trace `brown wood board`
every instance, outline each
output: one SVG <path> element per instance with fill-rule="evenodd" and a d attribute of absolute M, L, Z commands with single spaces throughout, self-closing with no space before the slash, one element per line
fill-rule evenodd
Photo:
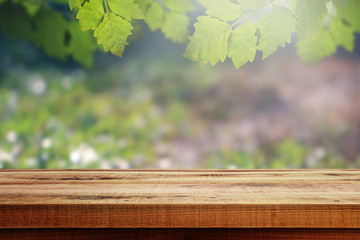
<path fill-rule="evenodd" d="M 0 228 L 360 228 L 360 170 L 176 170 L 170 171 L 146 170 L 0 170 Z"/>
<path fill-rule="evenodd" d="M 193 229 L 195 228 L 187 229 L 115 229 L 111 228 L 103 229 L 75 229 L 71 228 L 65 229 L 57 228 L 59 229 L 0 229 L 0 239 L 13 240 L 46 240 L 51 239 L 55 240 L 82 239 L 90 240 L 105 239 L 113 240 L 114 239 L 139 240 L 228 240 L 240 240 L 238 239 L 257 240 L 261 239 L 268 240 L 282 239 L 303 240 L 353 240 L 360 239 L 360 229 L 245 229 L 239 228 L 235 229 L 231 228 Z"/>

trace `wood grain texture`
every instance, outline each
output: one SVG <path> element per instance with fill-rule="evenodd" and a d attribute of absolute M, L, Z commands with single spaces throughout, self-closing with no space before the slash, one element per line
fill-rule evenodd
<path fill-rule="evenodd" d="M 82 239 L 90 240 L 105 239 L 113 240 L 115 239 L 138 240 L 237 240 L 241 239 L 254 240 L 277 240 L 281 239 L 304 240 L 317 240 L 321 239 L 334 240 L 353 240 L 360 239 L 360 229 L 228 229 L 223 229 L 219 228 L 213 229 L 113 229 L 109 229 L 0 229 L 0 239 L 13 240 L 46 240 L 50 239 L 57 240 Z"/>
<path fill-rule="evenodd" d="M 0 170 L 0 228 L 169 228 L 360 228 L 360 170 L 247 170 L 190 170 L 186 171 L 134 170 L 123 171 L 115 170 L 97 170 L 91 171 L 71 170 L 67 171 L 55 170 Z"/>

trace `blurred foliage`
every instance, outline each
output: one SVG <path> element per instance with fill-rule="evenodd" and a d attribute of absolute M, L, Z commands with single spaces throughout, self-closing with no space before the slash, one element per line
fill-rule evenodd
<path fill-rule="evenodd" d="M 325 155 L 324 149 L 320 149 L 311 150 L 311 148 L 306 146 L 291 139 L 285 139 L 280 142 L 275 144 L 268 149 L 260 149 L 251 154 L 244 152 L 231 150 L 224 150 L 213 156 L 209 156 L 206 161 L 206 168 L 219 168 L 238 169 L 236 168 L 245 169 L 284 169 L 317 168 L 346 168 L 350 167 L 343 157 L 335 155 Z M 351 167 L 359 167 L 360 161 L 358 160 L 356 164 Z"/>
<path fill-rule="evenodd" d="M 8 0 L 4 1 L 0 1 L 0 30 L 14 39 L 20 39 L 28 41 L 32 43 L 43 50 L 48 55 L 65 61 L 69 56 L 84 66 L 89 67 L 93 66 L 93 54 L 97 47 L 91 33 L 81 31 L 78 23 L 71 14 L 63 14 L 63 8 L 68 9 L 67 1 L 61 0 L 48 1 L 42 0 L 25 1 L 21 0 Z"/>
<path fill-rule="evenodd" d="M 44 68 L 30 71 L 25 69 L 12 68 L 0 78 L 0 168 L 187 168 L 194 166 L 200 168 L 239 168 L 243 169 L 262 168 L 344 168 L 360 166 L 360 158 L 356 161 L 349 161 L 339 152 L 321 148 L 288 137 L 277 141 L 267 142 L 252 150 L 247 150 L 240 147 L 219 145 L 203 150 L 200 145 L 192 144 L 201 128 L 205 128 L 205 132 L 211 132 L 210 128 L 206 130 L 208 125 L 215 125 L 214 118 L 201 118 L 201 104 L 194 104 L 202 100 L 198 98 L 205 92 L 213 91 L 219 83 L 216 79 L 220 73 L 208 67 L 205 71 L 194 65 L 164 60 L 161 64 L 157 61 L 144 65 L 142 61 L 130 61 L 121 67 L 114 66 L 105 73 L 96 71 L 86 72 L 80 69 L 72 69 L 66 73 L 53 69 Z M 188 151 L 182 147 L 186 142 L 197 155 L 189 157 Z M 183 160 L 187 158 L 194 162 L 190 166 Z M 217 111 L 232 111 L 218 106 Z M 228 133 L 220 131 L 220 136 Z"/>

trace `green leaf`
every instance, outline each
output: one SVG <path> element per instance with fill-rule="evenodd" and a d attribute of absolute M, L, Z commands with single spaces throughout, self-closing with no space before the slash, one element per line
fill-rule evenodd
<path fill-rule="evenodd" d="M 138 5 L 134 3 L 134 0 L 107 0 L 107 1 L 112 12 L 130 21 L 130 20 L 135 19 L 144 19 L 144 16 Z"/>
<path fill-rule="evenodd" d="M 239 5 L 233 3 L 228 0 L 199 0 L 199 1 L 206 9 L 206 14 L 207 14 L 213 17 L 218 18 L 225 21 L 232 21 L 236 19 L 243 14 L 241 9 Z"/>
<path fill-rule="evenodd" d="M 190 41 L 186 49 L 184 56 L 189 59 L 194 61 L 198 61 L 202 64 L 211 63 L 211 65 L 215 65 L 219 60 L 223 62 L 227 56 L 228 42 L 229 37 L 232 31 L 231 27 L 227 23 L 209 16 L 201 16 L 197 18 L 198 22 L 194 24 L 195 28 L 194 36 L 189 37 Z"/>
<path fill-rule="evenodd" d="M 148 25 L 151 30 L 153 31 L 157 29 L 161 28 L 164 18 L 165 14 L 163 9 L 159 3 L 157 2 L 152 2 L 149 7 L 146 13 L 146 16 L 145 21 Z"/>
<path fill-rule="evenodd" d="M 254 59 L 256 54 L 258 37 L 256 35 L 257 28 L 255 24 L 251 22 L 247 21 L 240 26 L 235 29 L 232 33 L 229 40 L 228 55 L 232 60 L 236 69 L 243 65 L 247 63 L 248 61 L 252 62 Z"/>
<path fill-rule="evenodd" d="M 172 11 L 185 14 L 186 12 L 194 10 L 194 7 L 189 0 L 164 0 L 165 6 L 171 11 Z"/>
<path fill-rule="evenodd" d="M 240 5 L 242 9 L 247 10 L 256 9 L 264 5 L 268 2 L 270 1 L 268 0 L 237 0 L 237 1 Z"/>
<path fill-rule="evenodd" d="M 333 19 L 330 25 L 329 30 L 333 38 L 335 43 L 342 46 L 347 50 L 351 52 L 354 48 L 354 44 L 355 38 L 354 33 L 354 29 L 350 28 L 352 27 L 347 25 L 338 17 Z"/>
<path fill-rule="evenodd" d="M 0 4 L 4 3 L 4 2 L 8 0 L 0 0 Z"/>
<path fill-rule="evenodd" d="M 180 1 L 176 0 L 164 0 L 162 6 L 159 2 L 151 1 L 151 3 L 142 3 L 142 9 L 144 9 L 145 17 L 145 21 L 148 25 L 151 30 L 161 29 L 161 30 L 165 36 L 175 42 L 185 42 L 188 34 L 188 27 L 190 21 L 186 13 L 189 11 L 194 9 L 194 7 L 189 0 L 184 0 Z M 142 0 L 136 0 L 139 2 Z M 150 0 L 145 0 L 147 2 Z"/>
<path fill-rule="evenodd" d="M 286 43 L 291 43 L 291 33 L 298 30 L 299 44 L 299 54 L 308 62 L 316 61 L 321 55 L 325 56 L 333 51 L 332 45 L 337 46 L 342 46 L 350 51 L 354 49 L 354 32 L 360 32 L 360 19 L 358 12 L 360 5 L 360 0 L 208 0 L 198 0 L 205 7 L 207 16 L 198 17 L 198 22 L 194 24 L 195 32 L 191 37 L 184 56 L 201 64 L 209 63 L 214 65 L 219 61 L 223 62 L 227 55 L 231 58 L 236 68 L 254 59 L 257 50 L 263 51 L 263 60 L 271 55 L 280 47 L 285 47 Z M 69 0 L 71 8 L 78 6 L 79 10 L 77 17 L 80 21 L 81 30 L 93 29 L 99 44 L 103 44 L 105 51 L 110 51 L 121 56 L 127 43 L 127 39 L 134 27 L 129 23 L 134 19 L 144 19 L 151 30 L 160 29 L 166 37 L 176 42 L 185 42 L 188 34 L 188 26 L 190 21 L 187 12 L 194 9 L 190 0 L 163 0 L 159 1 L 147 0 L 87 0 L 83 6 L 79 5 L 79 0 Z M 319 28 L 325 34 L 325 38 L 331 42 L 328 46 L 305 57 L 306 47 L 310 46 L 310 42 L 317 43 L 324 39 L 319 39 Z M 259 9 L 268 5 L 272 7 L 272 11 L 262 16 L 256 25 L 247 21 L 250 15 L 261 16 L 271 8 Z M 327 7 L 333 10 L 327 16 Z M 242 15 L 244 10 L 247 15 Z M 327 23 L 328 29 L 324 28 Z M 253 16 L 250 19 L 257 19 Z"/>
<path fill-rule="evenodd" d="M 298 0 L 295 9 L 295 14 L 298 20 L 298 35 L 300 40 L 306 39 L 308 37 L 315 31 L 319 28 L 323 21 L 324 17 L 327 12 L 326 3 L 330 0 Z"/>
<path fill-rule="evenodd" d="M 296 8 L 297 2 L 298 0 L 290 0 L 290 8 L 294 13 Z"/>
<path fill-rule="evenodd" d="M 78 23 L 74 21 L 71 21 L 69 25 L 69 32 L 71 37 L 70 42 L 68 48 L 68 53 L 72 55 L 74 59 L 75 60 L 79 62 L 83 65 L 87 67 L 91 67 L 93 64 L 93 53 L 96 49 L 97 47 L 93 37 L 91 33 L 88 31 L 85 32 L 81 31 L 80 27 Z"/>
<path fill-rule="evenodd" d="M 332 2 L 335 6 L 343 8 L 346 4 L 347 0 L 332 0 Z"/>
<path fill-rule="evenodd" d="M 34 16 L 40 9 L 40 4 L 38 3 L 29 2 L 25 1 L 20 2 L 22 3 L 22 4 L 25 8 L 29 16 Z"/>
<path fill-rule="evenodd" d="M 165 15 L 164 21 L 161 29 L 165 36 L 175 42 L 178 42 L 185 43 L 187 38 L 188 32 L 189 19 L 186 15 L 174 12 L 166 12 Z"/>
<path fill-rule="evenodd" d="M 73 8 L 77 8 L 81 7 L 81 6 L 84 2 L 84 0 L 68 0 L 70 9 L 71 10 L 75 9 Z"/>
<path fill-rule="evenodd" d="M 68 26 L 67 22 L 60 13 L 53 11 L 43 11 L 35 16 L 34 23 L 37 30 L 35 38 L 35 42 L 38 46 L 42 47 L 49 56 L 53 56 L 63 60 L 65 60 L 67 56 L 67 51 L 65 41 L 65 34 L 67 30 Z"/>
<path fill-rule="evenodd" d="M 275 6 L 273 10 L 269 13 L 262 17 L 258 24 L 260 34 L 259 45 L 259 50 L 263 51 L 263 59 L 267 58 L 277 50 L 278 46 L 285 47 L 285 43 L 291 43 L 291 32 L 295 31 L 296 27 L 295 20 L 290 10 L 287 8 L 279 6 Z"/>
<path fill-rule="evenodd" d="M 358 0 L 347 0 L 346 4 L 344 8 L 338 8 L 339 15 L 347 21 L 352 27 L 355 31 L 360 32 L 360 15 L 359 17 L 360 1 Z"/>
<path fill-rule="evenodd" d="M 336 52 L 336 46 L 332 38 L 327 30 L 323 28 L 321 28 L 316 32 L 306 39 L 298 42 L 297 47 L 298 45 L 298 54 L 301 58 L 306 64 L 311 64 L 323 58 L 324 57 L 329 56 Z"/>
<path fill-rule="evenodd" d="M 98 27 L 104 16 L 104 9 L 102 4 L 102 0 L 90 0 L 90 2 L 86 2 L 83 7 L 82 6 L 77 14 L 76 18 L 79 19 L 79 20 L 82 32 L 83 31 L 91 29 L 94 30 Z"/>
<path fill-rule="evenodd" d="M 145 12 L 150 5 L 150 4 L 154 2 L 151 0 L 135 0 L 134 2 L 137 4 L 142 12 Z"/>
<path fill-rule="evenodd" d="M 103 45 L 105 51 L 111 51 L 115 55 L 122 56 L 124 50 L 126 45 L 128 45 L 127 38 L 131 34 L 132 26 L 129 22 L 118 16 L 113 13 L 108 13 L 104 18 L 100 25 L 96 29 L 93 36 L 97 37 L 97 43 Z"/>

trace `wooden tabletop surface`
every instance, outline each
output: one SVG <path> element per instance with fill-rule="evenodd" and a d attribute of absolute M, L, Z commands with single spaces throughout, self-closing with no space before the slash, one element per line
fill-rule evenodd
<path fill-rule="evenodd" d="M 149 170 L 0 170 L 0 228 L 62 228 L 66 227 L 89 228 L 205 228 L 211 227 L 234 228 L 360 228 L 360 170 L 175 170 L 171 171 Z"/>

